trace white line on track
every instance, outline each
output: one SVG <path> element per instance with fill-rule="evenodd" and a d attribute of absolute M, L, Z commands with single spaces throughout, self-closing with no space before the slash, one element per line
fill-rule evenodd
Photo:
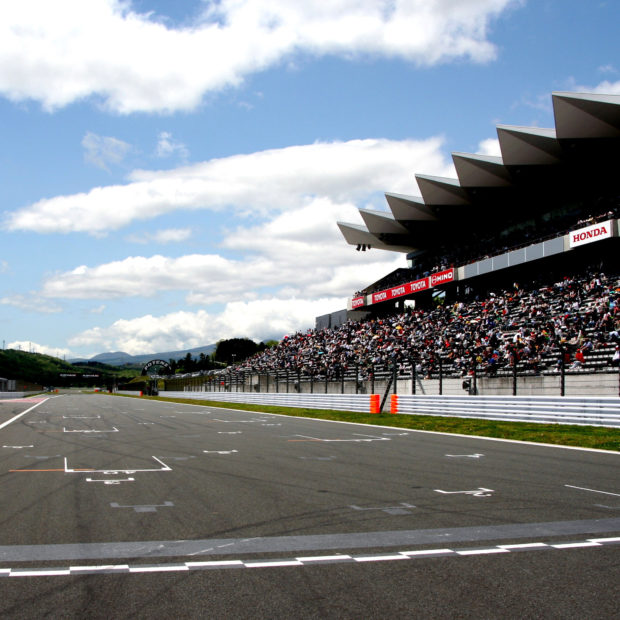
<path fill-rule="evenodd" d="M 123 573 L 127 574 L 175 572 L 189 572 L 199 570 L 245 568 L 297 567 L 310 565 L 344 563 L 365 563 L 430 559 L 434 557 L 468 557 L 495 554 L 508 554 L 515 552 L 542 550 L 566 550 L 599 547 L 620 544 L 620 537 L 609 537 L 585 540 L 577 542 L 555 544 L 539 542 L 500 545 L 474 549 L 451 549 L 447 548 L 401 551 L 388 554 L 364 555 L 359 556 L 344 554 L 324 555 L 256 560 L 213 560 L 141 565 L 117 564 L 92 565 L 46 568 L 0 568 L 0 577 L 40 577 L 96 574 Z"/>
<path fill-rule="evenodd" d="M 563 485 L 566 487 L 586 491 L 603 494 L 619 497 L 620 497 L 620 494 L 598 490 L 587 488 L 570 485 Z"/>
<path fill-rule="evenodd" d="M 1 424 L 0 425 L 0 429 L 1 429 L 7 426 L 16 420 L 20 418 L 48 400 L 50 399 L 45 399 L 34 405 L 28 409 Z"/>

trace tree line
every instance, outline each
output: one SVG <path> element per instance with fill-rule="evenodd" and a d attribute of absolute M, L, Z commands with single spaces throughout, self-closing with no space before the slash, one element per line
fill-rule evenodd
<path fill-rule="evenodd" d="M 210 355 L 202 353 L 197 357 L 193 357 L 189 352 L 185 357 L 178 360 L 168 360 L 173 374 L 181 374 L 222 368 L 242 361 L 277 344 L 276 340 L 269 340 L 265 342 L 256 343 L 252 340 L 247 338 L 232 338 L 218 341 L 215 351 Z"/>

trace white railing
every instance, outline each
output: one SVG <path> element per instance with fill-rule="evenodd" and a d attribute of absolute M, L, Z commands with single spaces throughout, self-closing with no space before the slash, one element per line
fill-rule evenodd
<path fill-rule="evenodd" d="M 39 391 L 14 392 L 0 392 L 0 400 L 11 399 L 18 399 L 45 393 L 41 389 Z"/>
<path fill-rule="evenodd" d="M 210 400 L 220 402 L 224 402 L 254 404 L 301 408 L 363 412 L 370 413 L 370 395 L 340 394 L 279 393 L 224 392 L 161 391 L 159 395 L 163 397 L 202 400 Z"/>
<path fill-rule="evenodd" d="M 392 395 L 386 404 L 385 410 L 395 414 L 416 415 L 429 415 L 527 422 L 608 426 L 620 427 L 620 398 L 520 396 L 440 396 Z M 326 394 L 288 393 L 290 394 L 236 392 L 161 391 L 161 397 L 232 403 L 240 403 L 314 409 L 353 411 L 370 413 L 374 397 L 375 411 L 381 395 Z"/>
<path fill-rule="evenodd" d="M 396 395 L 391 398 L 390 409 L 393 413 L 413 415 L 431 415 L 527 422 L 552 423 L 620 427 L 620 398 L 525 396 L 407 396 Z"/>

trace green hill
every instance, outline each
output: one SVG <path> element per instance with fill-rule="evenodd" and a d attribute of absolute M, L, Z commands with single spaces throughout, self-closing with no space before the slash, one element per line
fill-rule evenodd
<path fill-rule="evenodd" d="M 48 387 L 55 386 L 74 386 L 78 387 L 110 384 L 127 381 L 140 374 L 140 370 L 113 367 L 100 363 L 86 363 L 72 364 L 51 356 L 37 353 L 31 353 L 12 349 L 0 350 L 0 377 L 21 383 Z"/>

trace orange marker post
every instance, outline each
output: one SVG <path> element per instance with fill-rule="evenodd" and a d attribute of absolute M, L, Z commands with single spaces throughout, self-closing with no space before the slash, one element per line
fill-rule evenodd
<path fill-rule="evenodd" d="M 372 414 L 376 414 L 380 413 L 380 395 L 378 394 L 371 394 L 370 397 L 370 413 Z"/>
<path fill-rule="evenodd" d="M 390 413 L 393 414 L 397 414 L 398 412 L 398 395 L 396 394 L 392 394 L 391 397 L 391 402 Z"/>

